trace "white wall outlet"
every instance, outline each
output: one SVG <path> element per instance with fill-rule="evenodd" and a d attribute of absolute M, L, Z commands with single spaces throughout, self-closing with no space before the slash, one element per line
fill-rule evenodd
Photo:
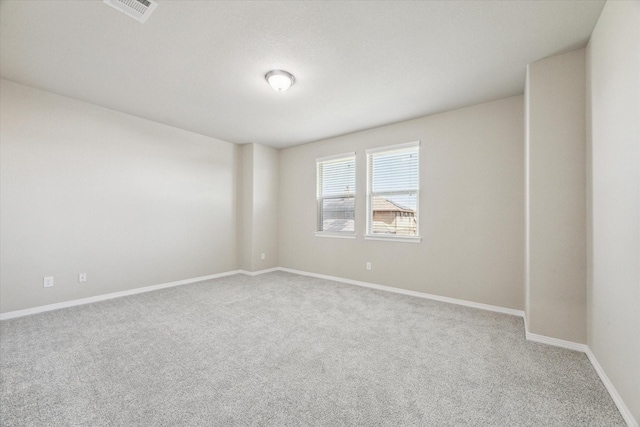
<path fill-rule="evenodd" d="M 48 277 L 44 277 L 43 283 L 43 287 L 45 287 L 45 288 L 54 286 L 54 277 L 52 276 L 46 276 Z"/>
<path fill-rule="evenodd" d="M 264 260 L 266 259 L 266 254 L 264 253 L 261 254 L 261 259 Z"/>
<path fill-rule="evenodd" d="M 78 278 L 78 282 L 81 283 L 86 282 L 87 280 L 87 274 L 85 273 L 79 273 Z"/>
<path fill-rule="evenodd" d="M 366 268 L 367 270 L 371 270 L 372 269 L 372 265 L 371 262 L 367 262 L 366 264 Z"/>

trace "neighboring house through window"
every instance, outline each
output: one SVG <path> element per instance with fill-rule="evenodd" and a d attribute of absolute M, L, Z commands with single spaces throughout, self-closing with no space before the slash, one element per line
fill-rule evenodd
<path fill-rule="evenodd" d="M 323 236 L 346 237 L 355 237 L 355 152 L 334 156 L 316 159 L 317 171 L 317 222 L 316 235 Z"/>
<path fill-rule="evenodd" d="M 418 225 L 419 167 L 419 141 L 409 143 L 367 150 L 367 231 L 366 238 L 377 238 L 412 241 L 420 241 Z"/>

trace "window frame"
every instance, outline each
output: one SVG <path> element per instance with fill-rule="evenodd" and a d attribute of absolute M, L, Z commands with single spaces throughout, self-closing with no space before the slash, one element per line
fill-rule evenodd
<path fill-rule="evenodd" d="M 321 237 L 356 239 L 356 205 L 357 183 L 357 167 L 356 152 L 345 153 L 318 158 L 316 160 L 316 220 L 315 237 Z M 320 164 L 334 161 L 345 160 L 352 159 L 354 168 L 354 176 L 352 196 L 353 198 L 353 219 L 354 224 L 353 231 L 322 231 L 318 229 L 321 222 L 321 208 L 323 200 L 332 199 L 344 199 L 346 194 L 327 196 L 322 196 L 321 181 L 319 170 Z"/>
<path fill-rule="evenodd" d="M 367 178 L 366 185 L 367 189 L 366 194 L 366 226 L 364 238 L 367 240 L 376 240 L 401 242 L 420 243 L 422 239 L 420 235 L 419 205 L 420 199 L 420 140 L 411 142 L 375 148 L 366 150 L 366 168 Z M 415 214 L 416 222 L 416 235 L 403 235 L 380 233 L 372 233 L 373 223 L 373 216 L 372 203 L 373 197 L 393 193 L 398 193 L 398 191 L 388 192 L 379 192 L 373 193 L 372 188 L 373 180 L 371 164 L 371 159 L 374 155 L 387 152 L 399 151 L 412 148 L 416 148 L 418 157 L 417 175 L 417 188 L 405 191 L 409 194 L 415 193 L 416 201 L 416 210 Z"/>

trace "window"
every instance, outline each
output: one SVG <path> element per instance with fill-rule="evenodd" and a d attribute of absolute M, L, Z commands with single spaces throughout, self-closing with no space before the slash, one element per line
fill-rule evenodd
<path fill-rule="evenodd" d="M 375 149 L 367 150 L 367 233 L 366 238 L 371 239 L 379 238 L 393 240 L 412 241 L 419 242 L 418 213 L 419 181 L 419 141 Z"/>
<path fill-rule="evenodd" d="M 355 222 L 354 218 L 355 206 L 355 152 L 336 156 L 321 158 L 316 160 L 317 170 L 317 222 L 316 235 L 321 236 L 346 237 L 355 238 Z"/>

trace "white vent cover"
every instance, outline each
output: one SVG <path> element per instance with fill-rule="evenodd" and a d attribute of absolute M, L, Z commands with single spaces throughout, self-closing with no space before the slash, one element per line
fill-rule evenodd
<path fill-rule="evenodd" d="M 120 11 L 142 23 L 146 21 L 149 16 L 157 6 L 157 3 L 151 0 L 102 0 L 108 5 Z"/>

